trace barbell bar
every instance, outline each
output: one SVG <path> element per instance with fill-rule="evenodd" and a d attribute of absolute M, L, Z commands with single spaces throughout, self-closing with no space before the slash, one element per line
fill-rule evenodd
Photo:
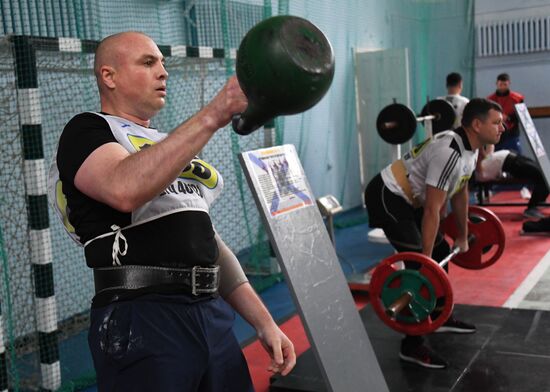
<path fill-rule="evenodd" d="M 469 251 L 461 253 L 455 246 L 448 256 L 438 263 L 426 256 L 415 252 L 401 252 L 384 259 L 374 271 L 368 288 L 373 308 L 384 323 L 397 331 L 411 335 L 421 335 L 429 333 L 440 327 L 449 318 L 453 308 L 453 292 L 447 275 L 442 267 L 451 262 L 464 268 L 475 269 L 485 268 L 495 263 L 502 254 L 505 244 L 505 237 L 501 222 L 496 215 L 489 210 L 476 206 L 470 206 L 468 211 Z M 448 236 L 456 238 L 456 217 L 451 213 L 442 223 L 441 230 Z M 402 261 L 416 263 L 419 269 L 402 269 L 398 266 Z M 443 304 L 440 312 L 432 315 L 438 298 L 443 298 Z"/>
<path fill-rule="evenodd" d="M 401 296 L 391 304 L 387 308 L 385 313 L 390 317 L 395 318 L 397 314 L 405 308 L 410 303 L 413 298 L 413 293 L 407 291 Z M 456 245 L 446 257 L 439 262 L 437 262 L 432 259 L 430 259 L 439 265 L 442 269 L 455 257 L 460 253 L 460 248 Z M 475 235 L 469 235 L 468 241 L 470 247 L 475 241 Z"/>
<path fill-rule="evenodd" d="M 444 100 L 440 99 L 436 99 L 428 102 L 424 107 L 420 116 L 418 118 L 413 111 L 404 104 L 396 103 L 391 104 L 383 108 L 377 117 L 376 125 L 378 132 L 382 139 L 391 144 L 401 144 L 411 139 L 415 132 L 418 122 L 422 122 L 431 121 L 433 133 L 439 132 L 445 129 L 452 129 L 456 116 L 454 109 L 451 104 Z"/>

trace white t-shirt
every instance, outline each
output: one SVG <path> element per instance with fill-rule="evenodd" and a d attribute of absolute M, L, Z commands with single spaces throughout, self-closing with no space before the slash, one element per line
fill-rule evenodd
<path fill-rule="evenodd" d="M 402 159 L 407 171 L 413 197 L 423 205 L 425 201 L 426 184 L 447 192 L 449 198 L 462 189 L 471 177 L 477 163 L 478 151 L 472 151 L 466 135 L 461 127 L 455 131 L 443 131 L 421 143 L 405 154 Z M 412 203 L 396 180 L 391 169 L 391 164 L 381 171 L 382 179 L 389 190 L 405 199 L 412 205 Z"/>
<path fill-rule="evenodd" d="M 502 170 L 503 164 L 506 158 L 510 154 L 510 150 L 500 150 L 492 153 L 484 158 L 481 162 L 481 172 L 476 172 L 476 179 L 479 181 L 490 181 L 495 180 L 502 177 Z"/>
<path fill-rule="evenodd" d="M 455 128 L 461 127 L 461 121 L 464 108 L 469 101 L 469 99 L 465 97 L 458 94 L 451 94 L 437 98 L 445 100 L 451 104 L 455 110 L 456 116 L 455 122 L 453 126 Z"/>

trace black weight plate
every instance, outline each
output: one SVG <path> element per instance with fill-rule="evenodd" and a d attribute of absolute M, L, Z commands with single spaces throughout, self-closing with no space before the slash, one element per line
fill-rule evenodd
<path fill-rule="evenodd" d="M 448 102 L 442 99 L 435 99 L 430 101 L 426 104 L 422 110 L 421 115 L 423 117 L 429 115 L 434 115 L 436 118 L 432 120 L 432 132 L 434 135 L 442 131 L 448 130 L 452 130 L 456 117 L 456 113 L 452 105 Z"/>
<path fill-rule="evenodd" d="M 387 106 L 379 113 L 376 124 L 379 135 L 385 141 L 391 144 L 401 144 L 406 142 L 412 138 L 416 129 L 416 117 L 413 111 L 403 104 L 395 103 Z"/>

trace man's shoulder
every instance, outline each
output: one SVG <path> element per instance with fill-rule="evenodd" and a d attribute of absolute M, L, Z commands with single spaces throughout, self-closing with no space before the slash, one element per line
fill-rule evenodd
<path fill-rule="evenodd" d="M 434 138 L 434 141 L 440 143 L 445 143 L 445 140 L 451 141 L 454 138 L 456 134 L 454 130 L 450 129 L 449 129 L 437 133 Z"/>
<path fill-rule="evenodd" d="M 439 132 L 430 139 L 432 139 L 430 143 L 428 143 L 428 150 L 431 152 L 427 155 L 439 155 L 443 154 L 443 155 L 447 154 L 448 148 L 452 140 L 451 132 L 453 132 L 449 130 Z"/>
<path fill-rule="evenodd" d="M 447 95 L 438 97 L 437 99 L 445 100 L 452 103 L 460 102 L 463 103 L 468 103 L 469 101 L 469 99 L 461 95 L 457 94 L 449 94 Z"/>
<path fill-rule="evenodd" d="M 87 129 L 92 128 L 103 127 L 108 124 L 104 117 L 98 113 L 94 112 L 84 112 L 77 114 L 68 121 L 64 129 L 64 132 L 70 131 L 74 129 Z"/>
<path fill-rule="evenodd" d="M 518 92 L 514 91 L 510 91 L 510 97 L 515 101 L 519 103 L 523 102 L 524 100 L 524 95 Z"/>
<path fill-rule="evenodd" d="M 73 116 L 67 123 L 67 125 L 77 123 L 90 121 L 95 122 L 100 122 L 103 118 L 99 113 L 93 112 L 82 112 Z"/>
<path fill-rule="evenodd" d="M 464 149 L 460 132 L 458 127 L 458 129 L 439 132 L 434 139 L 433 153 L 439 156 L 447 156 L 451 155 L 455 152 L 462 154 Z"/>
<path fill-rule="evenodd" d="M 111 129 L 106 119 L 98 113 L 90 112 L 83 112 L 76 115 L 70 119 L 62 130 L 59 141 L 59 146 L 70 145 L 77 143 L 84 143 L 88 140 L 100 138 L 113 138 Z"/>

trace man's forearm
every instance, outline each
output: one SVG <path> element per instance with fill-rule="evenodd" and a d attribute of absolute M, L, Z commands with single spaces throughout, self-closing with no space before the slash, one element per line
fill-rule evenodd
<path fill-rule="evenodd" d="M 248 280 L 237 258 L 221 238 L 216 231 L 215 236 L 218 245 L 219 255 L 216 262 L 220 267 L 220 275 L 219 293 L 223 298 L 227 298 L 237 287 L 249 281 Z"/>
<path fill-rule="evenodd" d="M 248 282 L 240 285 L 236 288 L 225 299 L 233 308 L 238 313 L 259 332 L 275 323 L 269 312 L 250 284 Z"/>
<path fill-rule="evenodd" d="M 439 226 L 439 219 L 440 215 L 438 209 L 434 208 L 430 209 L 425 209 L 423 214 L 421 231 L 422 235 L 422 253 L 428 257 L 432 257 L 432 254 L 435 240 Z"/>
<path fill-rule="evenodd" d="M 198 114 L 177 129 L 165 139 L 151 146 L 130 155 L 121 145 L 114 143 L 108 143 L 99 147 L 88 156 L 77 172 L 74 180 L 77 188 L 90 197 L 123 212 L 131 212 L 159 194 L 178 177 L 181 172 L 216 131 L 202 126 L 202 116 Z"/>
<path fill-rule="evenodd" d="M 96 149 L 84 162 L 76 174 L 75 184 L 80 191 L 95 199 L 121 211 L 130 212 L 154 198 L 179 176 L 181 172 L 206 144 L 217 130 L 229 122 L 233 113 L 238 113 L 246 109 L 246 99 L 235 77 L 232 77 L 211 102 L 195 115 L 172 131 L 169 136 L 157 143 L 131 155 L 121 146 L 116 143 L 107 143 Z"/>
<path fill-rule="evenodd" d="M 451 199 L 451 207 L 456 217 L 456 220 L 458 232 L 458 238 L 466 239 L 468 232 L 467 233 L 468 210 L 468 188 L 466 184 L 463 189 L 458 193 L 454 195 Z"/>

